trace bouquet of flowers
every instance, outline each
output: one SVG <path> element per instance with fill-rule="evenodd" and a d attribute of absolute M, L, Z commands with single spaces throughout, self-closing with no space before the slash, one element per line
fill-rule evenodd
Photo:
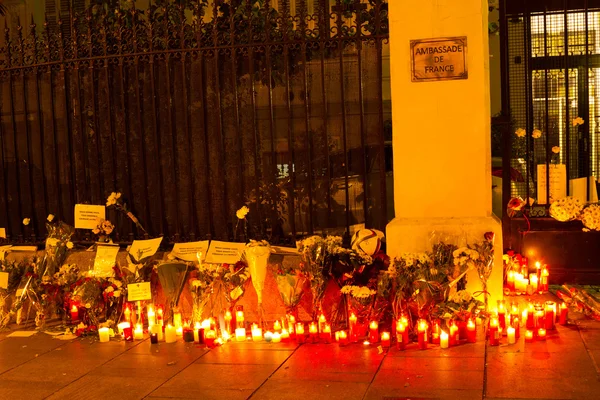
<path fill-rule="evenodd" d="M 475 263 L 475 267 L 477 268 L 478 275 L 483 285 L 483 291 L 486 308 L 487 310 L 487 299 L 488 295 L 487 288 L 487 282 L 492 272 L 494 260 L 494 244 L 495 234 L 492 232 L 485 232 L 483 241 L 474 245 L 475 250 L 479 256 Z"/>
<path fill-rule="evenodd" d="M 297 309 L 304 293 L 303 289 L 306 282 L 305 277 L 299 269 L 288 266 L 280 265 L 275 272 L 275 276 L 277 287 L 285 307 L 286 307 L 286 313 L 293 315 L 297 318 Z"/>
<path fill-rule="evenodd" d="M 106 203 L 106 207 L 113 207 L 127 216 L 136 226 L 142 233 L 147 234 L 147 232 L 141 224 L 135 215 L 129 210 L 128 211 L 127 205 L 123 200 L 122 194 L 119 192 L 112 192 L 107 199 Z"/>
<path fill-rule="evenodd" d="M 559 221 L 564 222 L 570 221 L 574 220 L 578 218 L 583 208 L 583 205 L 579 199 L 572 197 L 566 197 L 555 201 L 550 205 L 549 212 L 550 216 Z"/>
<path fill-rule="evenodd" d="M 96 221 L 96 227 L 91 232 L 98 236 L 98 242 L 103 242 L 112 243 L 111 235 L 114 230 L 114 225 L 108 220 L 103 219 L 99 217 Z"/>
<path fill-rule="evenodd" d="M 29 264 L 27 260 L 19 262 L 4 260 L 0 260 L 0 272 L 8 273 L 8 284 L 6 289 L 0 288 L 0 328 L 3 328 L 9 324 L 14 313 L 14 308 L 12 310 L 8 301 L 15 292 L 24 275 Z"/>
<path fill-rule="evenodd" d="M 484 303 L 474 298 L 471 293 L 465 290 L 460 290 L 448 298 L 445 302 L 439 303 L 436 307 L 434 314 L 441 319 L 448 320 L 452 319 L 464 322 L 473 317 L 485 314 Z"/>
<path fill-rule="evenodd" d="M 52 215 L 51 219 L 49 215 L 46 225 L 48 234 L 46 239 L 45 254 L 39 265 L 38 275 L 44 275 L 53 276 L 54 274 L 62 264 L 66 258 L 68 250 L 73 249 L 73 244 L 70 240 L 75 231 L 75 228 L 61 221 L 56 221 Z"/>
<path fill-rule="evenodd" d="M 584 226 L 583 231 L 588 232 L 592 230 L 600 231 L 600 205 L 596 204 L 591 204 L 583 209 L 581 213 L 580 218 Z"/>

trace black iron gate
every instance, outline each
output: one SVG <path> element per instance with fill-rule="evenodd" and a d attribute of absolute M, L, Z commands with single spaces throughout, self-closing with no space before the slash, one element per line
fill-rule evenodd
<path fill-rule="evenodd" d="M 386 183 L 391 169 L 384 130 L 390 119 L 390 101 L 384 94 L 388 32 L 387 5 L 384 0 L 350 1 L 297 1 L 295 10 L 284 0 L 274 9 L 270 0 L 189 0 L 175 3 L 163 0 L 142 11 L 132 2 L 118 9 L 96 4 L 80 15 L 71 12 L 69 20 L 46 21 L 43 26 L 6 26 L 0 57 L 0 141 L 3 170 L 0 176 L 0 224 L 14 241 L 38 241 L 46 234 L 43 225 L 48 212 L 72 223 L 75 203 L 103 204 L 111 191 L 120 191 L 152 237 L 162 235 L 174 242 L 208 237 L 227 239 L 234 237 L 235 210 L 245 203 L 250 205 L 251 236 L 279 240 L 319 232 L 348 232 L 357 224 L 383 228 L 391 215 Z M 132 223 L 118 215 L 108 214 L 118 227 L 117 240 L 126 242 L 141 236 Z M 33 224 L 25 228 L 20 220 L 32 217 Z M 88 232 L 79 232 L 79 240 L 89 239 Z"/>

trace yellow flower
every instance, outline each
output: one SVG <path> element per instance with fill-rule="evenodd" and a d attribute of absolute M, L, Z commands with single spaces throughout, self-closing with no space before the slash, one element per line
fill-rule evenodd
<path fill-rule="evenodd" d="M 552 147 L 552 151 L 555 155 L 556 154 L 560 153 L 560 147 L 558 146 L 554 146 Z"/>
<path fill-rule="evenodd" d="M 117 204 L 117 200 L 121 197 L 121 193 L 119 192 L 112 192 L 107 199 L 106 205 L 107 207 L 113 205 Z"/>
<path fill-rule="evenodd" d="M 238 219 L 245 219 L 250 210 L 249 209 L 247 206 L 244 206 L 237 210 L 236 215 Z"/>
<path fill-rule="evenodd" d="M 543 135 L 542 134 L 541 130 L 537 129 L 533 129 L 535 130 L 532 133 L 532 137 L 535 139 L 539 138 Z"/>
<path fill-rule="evenodd" d="M 521 137 L 525 137 L 526 135 L 526 131 L 522 128 L 518 128 L 515 132 L 516 136 Z"/>
<path fill-rule="evenodd" d="M 578 118 L 573 119 L 572 124 L 574 127 L 577 126 L 584 124 L 585 121 L 580 117 L 576 117 Z"/>
<path fill-rule="evenodd" d="M 69 249 L 73 249 L 74 245 L 73 242 L 69 241 L 68 241 L 66 245 L 67 248 Z"/>
<path fill-rule="evenodd" d="M 22 222 L 25 226 L 29 225 L 30 221 L 30 218 L 24 218 Z"/>
<path fill-rule="evenodd" d="M 50 222 L 52 222 L 54 220 L 55 216 L 53 214 L 49 214 L 47 217 L 47 221 Z"/>

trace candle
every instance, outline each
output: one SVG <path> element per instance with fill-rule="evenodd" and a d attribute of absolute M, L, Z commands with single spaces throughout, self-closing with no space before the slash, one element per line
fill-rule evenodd
<path fill-rule="evenodd" d="M 476 341 L 476 325 L 473 321 L 472 319 L 469 319 L 467 323 L 467 342 L 470 343 L 475 343 Z"/>
<path fill-rule="evenodd" d="M 163 326 L 164 322 L 163 315 L 163 311 L 162 307 L 158 307 L 157 312 L 157 324 L 161 326 Z"/>
<path fill-rule="evenodd" d="M 538 338 L 540 341 L 546 340 L 546 329 L 542 328 L 539 328 L 537 332 Z"/>
<path fill-rule="evenodd" d="M 183 336 L 183 328 L 182 326 L 178 326 L 176 329 L 176 336 Z"/>
<path fill-rule="evenodd" d="M 296 339 L 298 343 L 304 343 L 305 341 L 305 335 L 304 324 L 300 322 L 296 324 Z"/>
<path fill-rule="evenodd" d="M 452 322 L 449 329 L 450 333 L 449 334 L 449 346 L 454 346 L 459 344 L 459 330 L 454 321 L 452 321 Z"/>
<path fill-rule="evenodd" d="M 163 329 L 162 325 L 156 324 L 150 328 L 150 332 L 157 335 L 157 341 L 161 341 L 164 340 Z"/>
<path fill-rule="evenodd" d="M 343 331 L 339 331 L 339 345 L 341 346 L 345 346 L 348 344 L 348 340 L 346 331 L 342 330 Z"/>
<path fill-rule="evenodd" d="M 317 324 L 315 322 L 311 322 L 309 326 L 309 334 L 310 342 L 314 344 L 314 343 L 318 343 L 319 339 L 318 328 Z"/>
<path fill-rule="evenodd" d="M 158 344 L 158 335 L 156 333 L 152 333 L 151 332 L 150 337 L 151 344 Z"/>
<path fill-rule="evenodd" d="M 99 329 L 98 328 L 99 339 L 101 343 L 109 342 L 110 339 L 109 334 L 109 329 L 108 327 L 104 327 Z"/>
<path fill-rule="evenodd" d="M 325 317 L 324 314 L 321 313 L 319 316 L 318 321 L 318 332 L 321 333 L 323 332 L 326 322 L 327 322 Z"/>
<path fill-rule="evenodd" d="M 382 332 L 381 337 L 381 345 L 384 347 L 390 347 L 390 333 L 388 332 Z"/>
<path fill-rule="evenodd" d="M 508 287 L 511 291 L 515 289 L 515 273 L 513 270 L 509 270 L 507 274 L 507 285 Z"/>
<path fill-rule="evenodd" d="M 369 327 L 369 342 L 371 343 L 375 343 L 379 341 L 379 337 L 378 322 L 376 321 L 371 321 Z"/>
<path fill-rule="evenodd" d="M 282 331 L 282 327 L 280 322 L 277 319 L 274 323 L 274 327 L 273 328 L 275 332 L 280 332 Z"/>
<path fill-rule="evenodd" d="M 551 301 L 547 301 L 546 303 L 545 312 L 545 329 L 548 330 L 554 330 L 555 328 L 556 305 L 555 303 Z"/>
<path fill-rule="evenodd" d="M 428 328 L 427 322 L 425 320 L 421 319 L 418 322 L 418 343 L 419 347 L 421 350 L 425 350 L 427 348 L 428 340 L 427 334 Z"/>
<path fill-rule="evenodd" d="M 133 341 L 133 330 L 131 327 L 127 327 L 123 329 L 123 336 L 126 341 Z"/>
<path fill-rule="evenodd" d="M 498 307 L 498 311 L 497 309 L 498 314 L 499 326 L 503 331 L 506 329 L 506 313 L 505 304 L 504 300 L 499 300 L 497 301 Z"/>
<path fill-rule="evenodd" d="M 177 311 L 178 312 L 174 312 L 173 317 L 173 325 L 177 328 L 182 327 L 182 317 L 181 312 Z"/>
<path fill-rule="evenodd" d="M 130 328 L 131 326 L 132 325 L 128 322 L 122 322 L 117 325 L 118 331 L 121 336 L 124 336 L 124 329 L 126 328 Z"/>
<path fill-rule="evenodd" d="M 273 333 L 269 331 L 267 331 L 264 335 L 264 340 L 268 343 L 270 343 L 272 341 L 273 337 Z"/>
<path fill-rule="evenodd" d="M 354 343 L 357 339 L 356 324 L 357 326 L 357 317 L 354 312 L 350 314 L 349 321 L 349 326 L 350 340 Z"/>
<path fill-rule="evenodd" d="M 540 304 L 536 304 L 535 308 L 534 319 L 534 327 L 535 329 L 544 328 L 545 326 L 545 316 L 544 307 Z"/>
<path fill-rule="evenodd" d="M 71 321 L 73 322 L 78 320 L 79 318 L 79 311 L 77 306 L 73 304 L 70 311 L 71 317 Z"/>
<path fill-rule="evenodd" d="M 147 316 L 148 320 L 148 328 L 152 327 L 156 322 L 156 317 L 155 312 L 152 306 L 148 306 Z"/>
<path fill-rule="evenodd" d="M 443 349 L 447 349 L 449 346 L 449 336 L 446 332 L 442 330 L 440 336 L 440 347 Z"/>
<path fill-rule="evenodd" d="M 136 326 L 134 332 L 134 339 L 137 340 L 142 340 L 144 339 L 143 334 L 143 328 L 141 324 L 136 324 Z"/>
<path fill-rule="evenodd" d="M 246 329 L 244 328 L 236 328 L 235 333 L 236 342 L 237 341 L 242 342 L 242 341 L 246 341 Z"/>
<path fill-rule="evenodd" d="M 439 344 L 440 342 L 440 330 L 441 332 L 439 321 L 435 320 L 433 324 L 432 334 L 432 338 L 431 343 L 434 344 Z"/>
<path fill-rule="evenodd" d="M 238 308 L 238 309 L 236 312 L 236 324 L 237 328 L 243 328 L 245 327 L 244 322 L 244 313 L 242 309 Z"/>
<path fill-rule="evenodd" d="M 548 286 L 549 272 L 546 266 L 544 266 L 541 275 L 539 283 L 539 290 L 538 290 L 540 293 L 549 291 L 548 290 Z"/>
<path fill-rule="evenodd" d="M 511 326 L 510 325 L 507 329 L 508 344 L 515 344 L 516 342 L 516 335 L 515 328 L 514 328 Z"/>
<path fill-rule="evenodd" d="M 272 343 L 277 343 L 281 342 L 281 336 L 279 332 L 274 332 L 272 335 Z"/>
<path fill-rule="evenodd" d="M 331 343 L 332 336 L 331 332 L 331 328 L 330 324 L 326 324 L 324 328 L 324 330 L 322 334 L 321 334 L 324 341 L 327 344 Z"/>
<path fill-rule="evenodd" d="M 228 334 L 232 332 L 233 332 L 231 323 L 232 321 L 232 314 L 230 311 L 226 311 L 224 316 L 225 324 L 225 330 Z"/>
<path fill-rule="evenodd" d="M 202 321 L 201 326 L 205 331 L 211 330 L 211 323 L 210 319 L 207 319 Z"/>
<path fill-rule="evenodd" d="M 214 347 L 216 336 L 216 331 L 212 330 L 208 330 L 210 331 L 206 331 L 205 336 L 205 342 L 206 346 L 210 348 Z"/>
<path fill-rule="evenodd" d="M 193 332 L 194 338 L 194 342 L 199 344 L 203 343 L 203 341 L 204 331 L 199 322 L 196 322 L 194 326 Z"/>
<path fill-rule="evenodd" d="M 399 320 L 396 325 L 396 334 L 397 346 L 398 350 L 405 350 L 407 342 L 408 334 L 405 323 L 404 325 L 401 320 Z"/>
<path fill-rule="evenodd" d="M 534 339 L 533 332 L 532 330 L 527 329 L 525 335 L 525 342 L 529 342 L 527 343 L 533 342 Z"/>
<path fill-rule="evenodd" d="M 497 318 L 496 317 L 492 317 L 489 327 L 489 344 L 492 346 L 498 346 L 499 344 L 499 323 Z"/>
<path fill-rule="evenodd" d="M 533 293 L 538 291 L 538 287 L 539 279 L 537 274 L 533 273 L 531 275 L 530 273 L 530 278 L 529 278 Z"/>
<path fill-rule="evenodd" d="M 340 332 L 338 331 L 336 331 L 335 334 L 335 341 L 338 342 L 339 342 L 339 336 Z"/>
<path fill-rule="evenodd" d="M 195 338 L 194 330 L 189 328 L 184 328 L 183 333 L 183 338 L 184 342 L 194 342 Z"/>
<path fill-rule="evenodd" d="M 262 341 L 263 337 L 263 333 L 261 328 L 260 328 L 255 324 L 254 324 L 251 331 L 252 337 L 253 342 L 258 342 Z"/>
<path fill-rule="evenodd" d="M 284 342 L 288 342 L 290 338 L 290 336 L 287 330 L 288 329 L 282 329 L 281 332 L 281 341 Z"/>
<path fill-rule="evenodd" d="M 567 303 L 562 302 L 560 306 L 560 314 L 559 323 L 562 325 L 567 325 L 568 315 L 568 308 L 566 304 Z"/>
<path fill-rule="evenodd" d="M 521 273 L 515 273 L 514 276 L 514 280 L 515 290 L 517 294 L 520 294 L 523 290 L 522 286 L 523 276 Z"/>
<path fill-rule="evenodd" d="M 177 337 L 176 328 L 170 324 L 166 326 L 165 331 L 165 339 L 166 343 L 175 343 L 177 339 Z"/>
<path fill-rule="evenodd" d="M 515 336 L 517 340 L 520 336 L 520 322 L 518 318 L 516 318 L 512 321 L 511 325 L 515 330 Z"/>

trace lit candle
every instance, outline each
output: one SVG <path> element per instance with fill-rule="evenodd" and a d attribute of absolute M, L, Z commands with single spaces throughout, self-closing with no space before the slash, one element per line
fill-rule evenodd
<path fill-rule="evenodd" d="M 309 334 L 310 342 L 314 344 L 314 343 L 318 343 L 319 339 L 318 328 L 316 323 L 315 322 L 311 322 L 309 326 Z"/>
<path fill-rule="evenodd" d="M 282 327 L 280 322 L 277 319 L 274 323 L 274 327 L 273 328 L 275 332 L 280 332 L 282 331 Z"/>
<path fill-rule="evenodd" d="M 349 327 L 350 341 L 355 342 L 357 339 L 356 324 L 357 326 L 357 317 L 355 313 L 354 312 L 350 314 L 349 321 Z"/>
<path fill-rule="evenodd" d="M 551 301 L 547 301 L 546 303 L 545 310 L 545 329 L 548 330 L 554 330 L 555 328 L 555 321 L 556 315 L 555 311 L 556 309 L 556 305 L 555 303 Z"/>
<path fill-rule="evenodd" d="M 270 343 L 273 339 L 273 333 L 269 331 L 267 331 L 264 335 L 264 340 L 268 343 Z"/>
<path fill-rule="evenodd" d="M 176 329 L 176 336 L 183 336 L 183 328 L 182 326 L 178 326 Z"/>
<path fill-rule="evenodd" d="M 281 334 L 281 341 L 284 342 L 284 343 L 289 341 L 290 337 L 289 332 L 288 333 L 287 329 L 282 329 Z"/>
<path fill-rule="evenodd" d="M 447 349 L 449 346 L 449 336 L 446 332 L 442 330 L 440 336 L 440 347 L 443 349 Z"/>
<path fill-rule="evenodd" d="M 128 304 L 125 308 L 124 313 L 125 319 L 126 321 L 131 323 L 131 311 L 129 307 L 129 305 Z"/>
<path fill-rule="evenodd" d="M 231 323 L 233 318 L 231 313 L 230 311 L 226 311 L 224 316 L 225 324 L 225 330 L 228 334 L 232 332 L 233 332 Z"/>
<path fill-rule="evenodd" d="M 235 333 L 236 341 L 243 342 L 241 341 L 246 341 L 246 329 L 244 328 L 236 328 Z"/>
<path fill-rule="evenodd" d="M 327 344 L 331 343 L 332 337 L 330 324 L 326 324 L 324 328 L 324 330 L 322 334 L 322 337 L 325 343 Z"/>
<path fill-rule="evenodd" d="M 545 265 L 542 271 L 539 284 L 539 291 L 540 293 L 549 291 L 548 290 L 549 271 Z"/>
<path fill-rule="evenodd" d="M 136 326 L 134 332 L 134 339 L 137 340 L 142 340 L 144 339 L 143 334 L 143 328 L 141 324 L 136 324 Z"/>
<path fill-rule="evenodd" d="M 149 328 L 156 324 L 156 315 L 154 310 L 152 306 L 148 306 L 147 316 L 148 320 L 148 326 Z"/>
<path fill-rule="evenodd" d="M 562 325 L 567 325 L 568 317 L 568 308 L 566 304 L 567 303 L 562 302 L 560 306 L 560 314 L 559 323 Z"/>
<path fill-rule="evenodd" d="M 437 321 L 434 321 L 432 331 L 432 338 L 431 343 L 434 344 L 439 344 L 440 342 L 440 330 L 441 332 L 439 321 L 435 320 Z"/>
<path fill-rule="evenodd" d="M 274 332 L 272 336 L 272 343 L 277 343 L 281 342 L 281 336 L 279 332 Z"/>
<path fill-rule="evenodd" d="M 533 273 L 531 274 L 530 275 L 530 284 L 532 288 L 533 292 L 537 292 L 538 290 L 539 279 L 537 274 Z"/>
<path fill-rule="evenodd" d="M 245 327 L 244 322 L 244 313 L 242 309 L 238 308 L 238 309 L 236 312 L 236 324 L 237 328 L 243 328 Z"/>
<path fill-rule="evenodd" d="M 515 288 L 515 274 L 513 270 L 509 270 L 507 274 L 507 286 L 512 292 Z"/>
<path fill-rule="evenodd" d="M 150 340 L 151 344 L 158 344 L 158 337 L 157 333 L 151 333 L 150 336 Z"/>
<path fill-rule="evenodd" d="M 492 317 L 489 327 L 488 331 L 489 335 L 489 344 L 492 346 L 498 346 L 500 337 L 499 336 L 499 323 L 497 318 L 496 317 Z"/>
<path fill-rule="evenodd" d="M 131 326 L 130 322 L 122 322 L 117 325 L 118 331 L 121 336 L 124 336 L 124 329 L 128 328 L 132 327 Z"/>
<path fill-rule="evenodd" d="M 529 329 L 535 329 L 535 312 L 534 305 L 530 302 L 529 301 L 527 309 L 527 313 L 526 328 Z"/>
<path fill-rule="evenodd" d="M 257 326 L 259 325 L 253 324 L 251 332 L 253 342 L 258 342 L 262 341 L 263 337 L 262 329 Z"/>
<path fill-rule="evenodd" d="M 407 342 L 408 333 L 407 332 L 406 325 L 401 322 L 403 321 L 399 320 L 396 325 L 396 334 L 397 346 L 398 350 L 405 350 Z"/>
<path fill-rule="evenodd" d="M 98 328 L 99 340 L 101 343 L 109 342 L 110 338 L 109 333 L 109 329 L 108 327 L 104 327 L 99 329 Z"/>
<path fill-rule="evenodd" d="M 473 321 L 472 319 L 469 319 L 467 323 L 467 342 L 470 343 L 475 343 L 476 341 L 476 325 Z"/>
<path fill-rule="evenodd" d="M 508 344 L 514 344 L 516 343 L 515 328 L 514 329 L 511 325 L 507 328 L 507 332 Z"/>
<path fill-rule="evenodd" d="M 544 307 L 540 304 L 536 304 L 535 308 L 534 319 L 534 325 L 535 329 L 544 328 L 545 328 L 545 314 Z"/>
<path fill-rule="evenodd" d="M 339 345 L 341 346 L 345 346 L 348 344 L 348 340 L 346 331 L 342 330 L 343 331 L 339 331 Z"/>
<path fill-rule="evenodd" d="M 523 275 L 520 273 L 514 273 L 514 280 L 515 290 L 517 294 L 519 294 L 523 291 L 522 284 Z"/>
<path fill-rule="evenodd" d="M 532 343 L 534 339 L 533 331 L 528 329 L 527 329 L 525 333 L 525 342 Z"/>
<path fill-rule="evenodd" d="M 177 311 L 178 312 L 174 312 L 173 317 L 173 325 L 177 328 L 182 327 L 182 317 L 181 312 Z"/>
<path fill-rule="evenodd" d="M 161 325 L 157 324 L 156 324 L 150 328 L 151 333 L 156 334 L 157 336 L 157 341 L 163 341 L 164 339 L 163 328 Z"/>
<path fill-rule="evenodd" d="M 545 340 L 546 340 L 546 329 L 543 328 L 539 328 L 537 332 L 538 339 L 542 341 Z"/>
<path fill-rule="evenodd" d="M 168 324 L 165 328 L 165 339 L 166 343 L 175 343 L 177 339 L 177 335 L 176 328 L 170 324 Z"/>
<path fill-rule="evenodd" d="M 184 342 L 194 342 L 195 337 L 194 330 L 188 327 L 187 327 L 183 329 L 183 338 Z"/>
<path fill-rule="evenodd" d="M 517 340 L 520 336 L 520 320 L 517 318 L 515 318 L 512 322 L 511 326 L 515 329 L 515 336 Z"/>
<path fill-rule="evenodd" d="M 211 323 L 210 319 L 206 319 L 202 321 L 201 326 L 205 331 L 211 330 Z"/>
<path fill-rule="evenodd" d="M 499 327 L 504 331 L 506 328 L 506 312 L 504 300 L 498 300 L 498 313 Z"/>
<path fill-rule="evenodd" d="M 428 325 L 426 321 L 422 319 L 421 318 L 418 322 L 418 344 L 420 349 L 423 350 L 427 349 L 428 339 L 427 334 L 428 329 Z"/>
<path fill-rule="evenodd" d="M 216 333 L 214 330 L 210 330 L 205 332 L 205 342 L 206 346 L 210 348 L 214 347 L 215 342 L 216 338 Z"/>
<path fill-rule="evenodd" d="M 74 303 L 71 308 L 70 315 L 71 313 L 71 321 L 73 322 L 79 320 L 79 312 L 78 308 Z"/>
<path fill-rule="evenodd" d="M 459 344 L 459 330 L 457 326 L 453 320 L 452 322 L 449 329 L 450 333 L 449 334 L 449 346 L 454 346 Z"/>
<path fill-rule="evenodd" d="M 224 331 L 221 338 L 223 343 L 225 343 L 231 340 L 231 336 L 228 332 Z"/>
<path fill-rule="evenodd" d="M 382 332 L 381 337 L 381 345 L 384 347 L 390 347 L 390 333 L 388 332 Z"/>
<path fill-rule="evenodd" d="M 194 326 L 193 335 L 194 333 L 194 342 L 200 344 L 204 343 L 203 342 L 204 331 L 199 322 L 196 322 Z"/>
<path fill-rule="evenodd" d="M 378 322 L 376 321 L 371 321 L 369 327 L 369 342 L 372 343 L 376 343 L 379 341 L 379 337 Z"/>
<path fill-rule="evenodd" d="M 300 322 L 296 324 L 296 330 L 295 328 L 296 334 L 296 339 L 298 343 L 304 343 L 305 341 L 305 333 L 304 324 L 301 322 Z"/>
<path fill-rule="evenodd" d="M 163 315 L 163 311 L 162 307 L 158 307 L 157 312 L 157 324 L 161 326 L 163 326 L 164 322 Z"/>
<path fill-rule="evenodd" d="M 339 342 L 339 336 L 340 332 L 338 331 L 336 331 L 335 334 L 335 341 L 338 342 Z"/>

